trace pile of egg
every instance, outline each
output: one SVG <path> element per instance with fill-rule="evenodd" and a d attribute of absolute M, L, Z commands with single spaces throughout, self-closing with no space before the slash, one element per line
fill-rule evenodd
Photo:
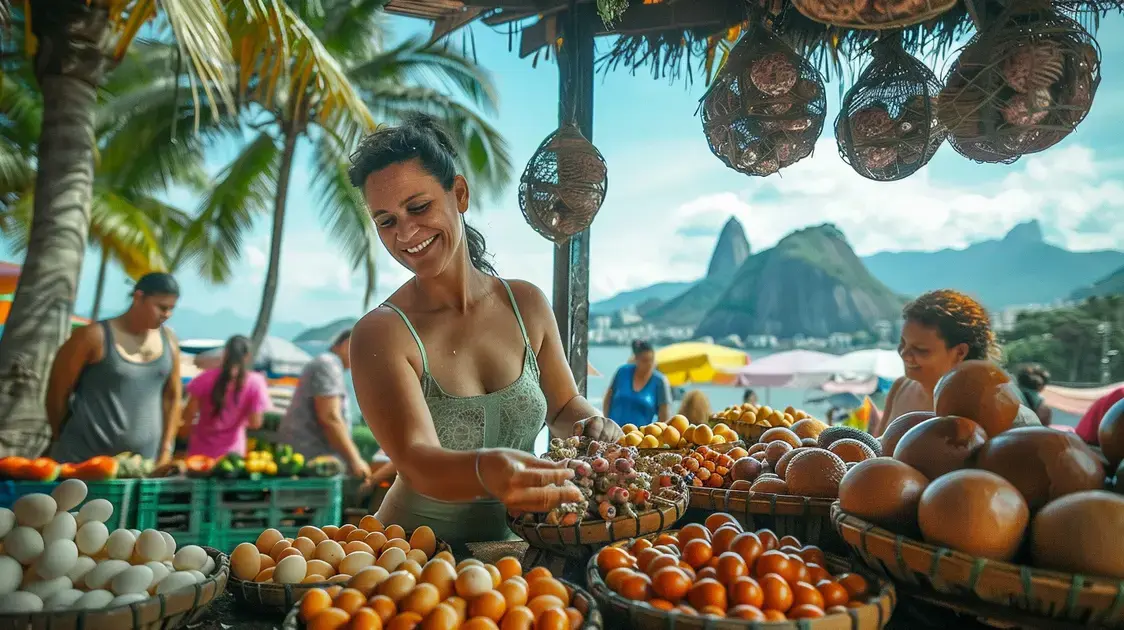
<path fill-rule="evenodd" d="M 191 545 L 178 550 L 170 533 L 154 530 L 107 529 L 106 523 L 113 514 L 113 505 L 105 499 L 91 499 L 76 512 L 70 512 L 87 498 L 87 487 L 81 480 L 66 480 L 58 485 L 50 495 L 36 493 L 23 496 L 9 509 L 0 507 L 0 535 L 3 553 L 0 557 L 0 614 L 71 610 L 93 610 L 141 602 L 155 595 L 167 594 L 203 582 L 215 568 L 215 562 L 202 547 Z"/>

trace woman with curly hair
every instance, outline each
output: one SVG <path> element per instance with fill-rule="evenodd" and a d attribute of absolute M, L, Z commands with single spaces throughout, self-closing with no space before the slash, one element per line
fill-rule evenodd
<path fill-rule="evenodd" d="M 872 421 L 868 431 L 875 436 L 880 436 L 891 421 L 901 415 L 913 411 L 933 411 L 933 391 L 938 381 L 963 361 L 970 360 L 999 359 L 999 351 L 987 312 L 982 305 L 967 295 L 951 290 L 943 289 L 926 293 L 903 308 L 903 325 L 898 350 L 905 368 L 905 375 L 897 380 L 890 389 L 881 416 Z M 1021 409 L 1014 426 L 1040 425 L 1036 415 L 1028 409 Z"/>
<path fill-rule="evenodd" d="M 683 398 L 677 414 L 687 418 L 691 424 L 706 424 L 711 415 L 711 409 L 709 401 L 706 395 L 700 390 L 694 389 L 687 392 Z"/>

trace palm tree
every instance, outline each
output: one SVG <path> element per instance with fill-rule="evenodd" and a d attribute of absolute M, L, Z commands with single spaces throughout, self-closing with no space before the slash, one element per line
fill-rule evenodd
<path fill-rule="evenodd" d="M 121 59 L 143 24 L 160 15 L 160 25 L 169 27 L 212 106 L 212 115 L 218 116 L 218 103 L 231 102 L 223 74 L 232 54 L 224 23 L 224 11 L 218 0 L 163 0 L 158 4 L 152 0 L 37 0 L 3 13 L 7 29 L 18 32 L 22 23 L 29 23 L 31 37 L 24 43 L 34 59 L 34 70 L 43 100 L 41 132 L 37 148 L 32 222 L 22 274 L 0 345 L 0 452 L 29 455 L 47 434 L 42 403 L 50 364 L 55 351 L 69 333 L 69 322 L 89 229 L 94 181 L 96 92 L 110 63 Z"/>
<path fill-rule="evenodd" d="M 495 93 L 487 77 L 469 61 L 454 54 L 409 42 L 383 50 L 384 26 L 380 9 L 385 0 L 325 0 L 314 8 L 309 2 L 283 6 L 283 23 L 288 25 L 289 54 L 270 55 L 254 51 L 239 58 L 242 91 L 255 104 L 255 127 L 260 131 L 255 141 L 247 145 L 239 159 L 269 168 L 269 174 L 257 174 L 276 183 L 269 259 L 260 310 L 251 336 L 255 348 L 259 347 L 269 328 L 280 276 L 281 250 L 289 183 L 296 148 L 301 141 L 311 142 L 315 173 L 313 185 L 328 232 L 355 269 L 363 269 L 367 277 L 364 307 L 374 293 L 375 262 L 378 240 L 363 203 L 349 183 L 346 174 L 346 158 L 361 133 L 373 129 L 375 120 L 392 123 L 408 110 L 426 110 L 441 118 L 461 144 L 462 168 L 484 189 L 499 191 L 510 178 L 512 167 L 505 141 L 481 114 L 495 112 Z M 256 37 L 241 27 L 244 23 L 264 24 L 248 15 L 231 16 L 231 34 L 237 51 L 241 37 Z"/>

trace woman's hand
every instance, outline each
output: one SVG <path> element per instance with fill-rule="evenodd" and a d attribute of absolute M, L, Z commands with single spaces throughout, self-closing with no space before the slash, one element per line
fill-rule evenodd
<path fill-rule="evenodd" d="M 546 512 L 562 504 L 581 501 L 583 497 L 577 486 L 564 483 L 573 477 L 574 471 L 558 463 L 538 458 L 523 452 L 511 449 L 485 449 L 478 454 L 478 474 L 486 492 L 504 504 L 512 512 Z"/>
<path fill-rule="evenodd" d="M 623 432 L 620 426 L 611 420 L 602 416 L 593 416 L 574 423 L 573 435 L 589 437 L 594 440 L 605 442 L 615 442 L 623 436 Z"/>

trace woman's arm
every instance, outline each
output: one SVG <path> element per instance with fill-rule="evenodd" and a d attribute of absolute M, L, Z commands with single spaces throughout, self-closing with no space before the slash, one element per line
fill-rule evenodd
<path fill-rule="evenodd" d="M 603 416 L 611 418 L 611 402 L 614 394 L 613 385 L 615 378 L 610 383 L 604 395 L 602 406 Z"/>
<path fill-rule="evenodd" d="M 364 317 L 355 327 L 351 341 L 352 378 L 360 409 L 377 442 L 397 468 L 399 474 L 417 492 L 437 500 L 462 502 L 492 495 L 511 508 L 526 511 L 545 511 L 561 503 L 579 501 L 582 497 L 576 486 L 551 486 L 573 477 L 572 471 L 557 464 L 509 449 L 490 449 L 458 451 L 441 448 L 420 384 L 420 353 L 397 315 L 387 309 L 376 309 Z"/>
<path fill-rule="evenodd" d="M 658 421 L 666 423 L 671 417 L 670 408 L 672 401 L 672 395 L 669 380 L 661 372 L 655 372 L 653 378 L 659 378 L 657 394 L 657 417 Z"/>
<path fill-rule="evenodd" d="M 894 383 L 887 395 L 884 406 L 879 417 L 876 418 L 874 423 L 869 428 L 870 434 L 875 437 L 880 437 L 895 417 L 893 414 L 893 402 L 905 381 L 905 377 L 900 377 Z"/>

